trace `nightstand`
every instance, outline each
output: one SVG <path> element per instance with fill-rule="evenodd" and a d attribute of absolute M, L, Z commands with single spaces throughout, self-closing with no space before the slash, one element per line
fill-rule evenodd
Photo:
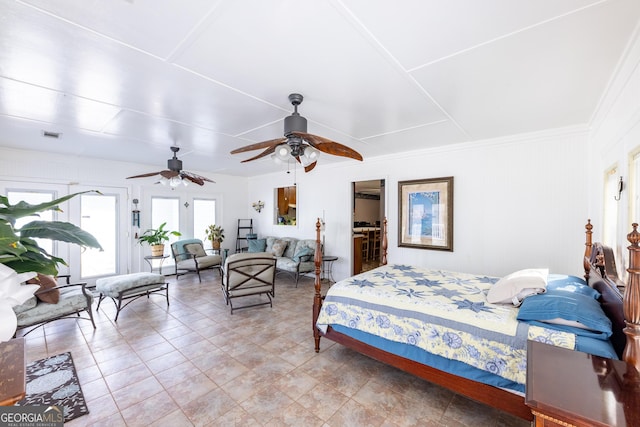
<path fill-rule="evenodd" d="M 527 352 L 527 382 L 525 403 L 530 407 L 535 417 L 535 427 L 579 426 L 620 426 L 640 426 L 640 375 L 632 366 L 622 361 L 609 359 L 553 346 L 529 340 Z"/>

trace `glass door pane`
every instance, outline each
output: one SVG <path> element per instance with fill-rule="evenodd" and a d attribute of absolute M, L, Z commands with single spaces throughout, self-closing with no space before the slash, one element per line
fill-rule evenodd
<path fill-rule="evenodd" d="M 164 229 L 171 231 L 180 231 L 180 214 L 179 210 L 180 198 L 152 197 L 151 202 L 151 228 L 156 229 L 162 224 L 166 223 Z M 170 248 L 168 247 L 171 243 L 180 239 L 180 238 L 169 234 L 169 240 L 165 244 L 164 255 L 170 256 L 165 262 L 166 265 L 172 265 L 173 261 Z M 151 253 L 150 249 L 147 245 L 145 249 L 149 255 Z"/>
<path fill-rule="evenodd" d="M 82 194 L 80 202 L 81 216 L 80 227 L 94 236 L 102 246 L 103 251 L 88 248 L 82 251 L 80 256 L 81 270 L 81 278 L 84 278 L 118 274 L 118 261 L 118 229 L 119 225 L 118 216 L 118 197 L 114 195 L 102 195 Z"/>
<path fill-rule="evenodd" d="M 205 247 L 211 247 L 211 242 L 206 239 L 206 230 L 209 225 L 216 224 L 216 200 L 194 199 L 193 202 L 193 231 L 194 238 L 201 239 L 204 243 Z"/>

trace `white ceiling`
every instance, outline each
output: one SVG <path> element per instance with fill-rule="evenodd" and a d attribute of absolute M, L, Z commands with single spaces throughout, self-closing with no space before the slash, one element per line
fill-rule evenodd
<path fill-rule="evenodd" d="M 0 0 L 0 145 L 149 164 L 147 172 L 166 168 L 170 145 L 178 145 L 185 169 L 247 176 L 280 170 L 268 157 L 249 163 L 239 162 L 259 152 L 230 155 L 230 150 L 283 135 L 283 118 L 293 110 L 286 97 L 294 91 L 306 96 L 298 111 L 309 120 L 309 132 L 351 146 L 366 158 L 384 154 L 589 123 L 640 19 L 640 0 L 404 0 L 400 1 L 366 0 L 108 0 Z M 323 154 L 317 166 L 337 161 L 356 161 Z M 41 136 L 44 130 L 63 133 L 59 140 Z"/>

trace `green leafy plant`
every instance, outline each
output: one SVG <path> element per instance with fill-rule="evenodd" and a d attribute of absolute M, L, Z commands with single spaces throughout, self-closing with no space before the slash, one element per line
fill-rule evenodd
<path fill-rule="evenodd" d="M 86 191 L 68 195 L 48 202 L 34 205 L 21 201 L 14 205 L 10 204 L 7 196 L 0 196 L 0 262 L 19 273 L 28 272 L 36 272 L 48 275 L 57 275 L 57 264 L 67 265 L 63 259 L 48 253 L 37 244 L 36 238 L 65 242 L 79 245 L 84 248 L 88 247 L 103 250 L 94 236 L 75 225 L 67 222 L 34 220 L 16 230 L 15 225 L 17 219 L 31 216 L 39 216 L 39 213 L 50 210 L 62 212 L 58 205 L 80 194 L 93 192 L 98 193 L 97 191 Z"/>
<path fill-rule="evenodd" d="M 177 236 L 181 236 L 181 232 L 175 231 L 165 230 L 166 222 L 164 222 L 156 229 L 147 229 L 143 234 L 138 237 L 139 244 L 148 243 L 150 246 L 163 244 L 170 239 L 170 235 Z"/>
<path fill-rule="evenodd" d="M 205 229 L 207 239 L 213 241 L 211 242 L 216 241 L 222 243 L 225 237 L 223 233 L 224 233 L 224 229 L 221 226 L 213 224 L 214 225 L 209 225 L 206 230 Z"/>

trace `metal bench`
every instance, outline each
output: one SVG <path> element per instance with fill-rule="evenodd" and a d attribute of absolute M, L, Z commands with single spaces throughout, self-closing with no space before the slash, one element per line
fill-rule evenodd
<path fill-rule="evenodd" d="M 165 292 L 167 303 L 169 305 L 168 289 L 169 283 L 166 282 L 164 276 L 159 274 L 153 273 L 140 272 L 131 274 L 101 278 L 96 280 L 96 289 L 100 294 L 97 307 L 99 310 L 100 304 L 105 297 L 109 297 L 113 300 L 117 310 L 116 315 L 114 320 L 117 321 L 120 311 L 136 299 L 156 293 Z M 124 300 L 129 300 L 126 304 L 122 305 Z"/>

